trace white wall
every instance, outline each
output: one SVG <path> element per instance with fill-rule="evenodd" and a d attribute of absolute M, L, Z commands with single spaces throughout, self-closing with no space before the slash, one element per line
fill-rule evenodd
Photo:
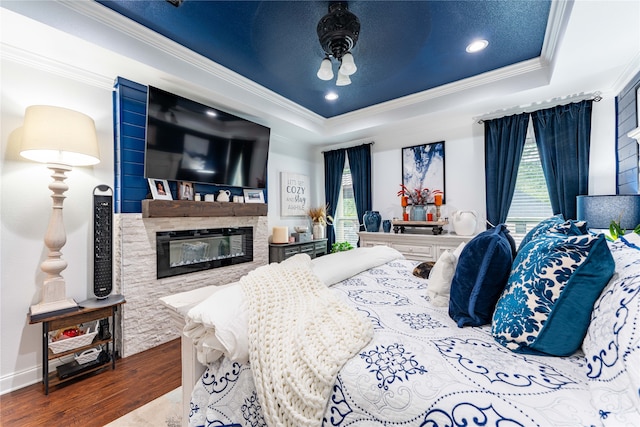
<path fill-rule="evenodd" d="M 275 226 L 287 226 L 290 233 L 294 232 L 294 226 L 311 226 L 307 217 L 281 217 L 281 172 L 287 172 L 305 175 L 309 177 L 310 188 L 308 196 L 311 207 L 318 206 L 324 199 L 324 188 L 322 179 L 317 177 L 318 171 L 322 172 L 322 165 L 318 163 L 313 155 L 314 153 L 307 145 L 295 142 L 272 134 L 269 157 L 268 200 L 269 204 L 268 211 L 268 218 L 271 235 L 271 228 Z"/>
<path fill-rule="evenodd" d="M 2 61 L 1 135 L 3 156 L 1 182 L 1 236 L 0 323 L 1 391 L 5 391 L 37 380 L 41 374 L 39 369 L 41 353 L 41 325 L 29 325 L 27 315 L 30 305 L 39 302 L 41 284 L 45 276 L 38 266 L 48 256 L 43 240 L 52 208 L 51 191 L 47 188 L 51 181 L 50 172 L 45 165 L 24 160 L 19 155 L 19 139 L 17 132 L 22 123 L 25 108 L 30 105 L 43 104 L 61 106 L 82 112 L 95 119 L 102 162 L 94 167 L 77 168 L 68 173 L 66 198 L 63 211 L 67 242 L 61 252 L 69 267 L 61 273 L 67 282 L 67 295 L 79 301 L 87 298 L 88 269 L 91 240 L 89 235 L 93 188 L 99 184 L 113 185 L 113 146 L 111 89 L 107 87 L 96 87 L 10 61 Z"/>

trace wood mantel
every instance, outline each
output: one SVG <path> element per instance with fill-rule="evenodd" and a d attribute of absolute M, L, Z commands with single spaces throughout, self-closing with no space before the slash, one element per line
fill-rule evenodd
<path fill-rule="evenodd" d="M 263 203 L 244 203 L 222 202 L 187 201 L 157 200 L 146 199 L 142 201 L 142 218 L 149 218 L 172 217 L 222 217 L 245 216 L 267 216 L 267 204 Z"/>

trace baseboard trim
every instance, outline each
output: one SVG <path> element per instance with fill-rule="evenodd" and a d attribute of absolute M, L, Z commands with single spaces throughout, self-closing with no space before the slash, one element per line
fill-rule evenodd
<path fill-rule="evenodd" d="M 23 388 L 30 385 L 41 382 L 42 376 L 42 371 L 39 366 L 29 368 L 22 371 L 14 372 L 10 374 L 0 377 L 0 395 Z"/>

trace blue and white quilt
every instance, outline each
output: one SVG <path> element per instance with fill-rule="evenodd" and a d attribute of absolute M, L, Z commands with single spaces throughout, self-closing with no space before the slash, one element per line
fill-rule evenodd
<path fill-rule="evenodd" d="M 324 415 L 323 426 L 469 426 L 473 425 L 512 426 L 596 426 L 606 424 L 607 413 L 593 403 L 588 374 L 593 381 L 594 361 L 588 362 L 582 352 L 566 357 L 551 357 L 516 354 L 497 343 L 492 336 L 490 326 L 459 328 L 449 316 L 446 308 L 432 306 L 426 293 L 427 281 L 411 275 L 416 262 L 399 259 L 368 270 L 335 285 L 331 288 L 371 321 L 375 329 L 373 340 L 367 345 L 340 370 Z M 246 427 L 265 426 L 249 365 L 232 362 L 225 357 L 210 365 L 194 389 L 190 406 L 189 426 L 215 426 L 236 425 Z M 638 321 L 638 290 L 640 286 L 640 265 L 636 264 L 633 278 L 626 274 L 624 293 L 628 298 L 633 287 L 636 313 L 622 320 Z M 629 391 L 637 400 L 639 389 Z M 633 324 L 635 343 L 639 335 Z"/>

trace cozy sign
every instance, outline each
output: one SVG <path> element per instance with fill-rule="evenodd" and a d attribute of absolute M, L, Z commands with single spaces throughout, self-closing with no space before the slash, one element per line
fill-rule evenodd
<path fill-rule="evenodd" d="M 309 195 L 309 181 L 308 176 L 295 173 L 281 172 L 281 216 L 305 216 L 310 204 Z"/>

